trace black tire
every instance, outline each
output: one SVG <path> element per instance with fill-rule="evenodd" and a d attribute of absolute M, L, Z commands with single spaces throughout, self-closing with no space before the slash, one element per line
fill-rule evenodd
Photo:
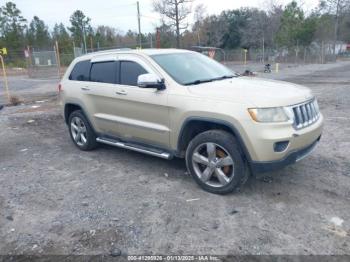
<path fill-rule="evenodd" d="M 207 191 L 211 193 L 220 194 L 227 194 L 232 192 L 236 190 L 241 186 L 248 180 L 249 174 L 249 170 L 244 159 L 244 157 L 239 145 L 234 136 L 229 133 L 225 131 L 219 130 L 209 130 L 198 135 L 191 141 L 187 148 L 186 153 L 186 164 L 189 172 L 200 187 Z M 193 161 L 193 155 L 197 149 L 207 143 L 214 143 L 216 147 L 215 148 L 215 156 L 217 153 L 217 148 L 226 150 L 226 151 L 230 156 L 234 164 L 231 166 L 233 174 L 231 180 L 226 184 L 222 186 L 215 186 L 209 185 L 201 180 L 199 176 L 196 173 L 195 169 L 197 170 Z M 219 180 L 214 170 L 215 177 L 210 178 Z M 209 166 L 203 165 L 204 169 Z"/>
<path fill-rule="evenodd" d="M 96 141 L 96 135 L 94 131 L 89 122 L 82 111 L 80 110 L 76 110 L 69 115 L 68 127 L 69 129 L 70 136 L 73 142 L 80 150 L 85 151 L 89 151 L 94 149 L 99 145 Z M 76 118 L 79 118 L 83 123 L 86 129 L 86 135 L 83 137 L 86 137 L 86 143 L 82 144 L 78 144 L 78 142 L 74 139 L 72 129 L 72 120 L 76 120 Z"/>

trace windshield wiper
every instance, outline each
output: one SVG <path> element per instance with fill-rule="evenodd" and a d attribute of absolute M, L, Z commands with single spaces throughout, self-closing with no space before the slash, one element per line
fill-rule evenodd
<path fill-rule="evenodd" d="M 225 75 L 217 78 L 213 78 L 212 81 L 222 80 L 232 78 L 236 76 L 234 75 Z"/>
<path fill-rule="evenodd" d="M 197 80 L 183 84 L 186 85 L 197 85 L 202 83 L 211 82 L 215 79 L 204 79 L 200 80 Z"/>
<path fill-rule="evenodd" d="M 203 83 L 215 81 L 227 79 L 235 77 L 238 77 L 238 75 L 226 75 L 219 77 L 215 78 L 199 80 L 197 80 L 190 82 L 189 82 L 184 85 L 197 85 Z"/>

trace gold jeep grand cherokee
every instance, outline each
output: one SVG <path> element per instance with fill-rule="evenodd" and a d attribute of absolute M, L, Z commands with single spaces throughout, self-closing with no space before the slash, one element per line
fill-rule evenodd
<path fill-rule="evenodd" d="M 75 59 L 69 67 L 59 86 L 61 100 L 64 110 L 64 116 L 74 143 L 80 150 L 92 150 L 100 143 L 128 149 L 167 159 L 174 157 L 185 158 L 189 172 L 200 186 L 209 192 L 221 194 L 229 193 L 244 183 L 250 173 L 265 172 L 297 162 L 311 152 L 321 137 L 323 121 L 316 99 L 308 88 L 290 83 L 241 76 L 206 56 L 191 51 L 168 49 L 148 49 L 143 50 L 115 50 L 93 53 Z"/>

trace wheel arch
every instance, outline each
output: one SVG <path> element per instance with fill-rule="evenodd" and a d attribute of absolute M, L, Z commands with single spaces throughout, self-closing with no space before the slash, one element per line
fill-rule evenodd
<path fill-rule="evenodd" d="M 251 163 L 251 157 L 242 137 L 237 128 L 231 123 L 224 120 L 216 119 L 201 117 L 189 117 L 184 121 L 180 130 L 177 142 L 177 155 L 180 157 L 184 157 L 187 147 L 189 143 L 194 137 L 200 133 L 210 130 L 215 129 L 223 130 L 228 132 L 234 136 L 237 140 L 243 152 L 244 156 L 249 163 Z"/>
<path fill-rule="evenodd" d="M 71 113 L 77 110 L 81 110 L 89 123 L 89 124 L 97 135 L 96 130 L 92 124 L 86 111 L 82 105 L 78 103 L 66 103 L 64 107 L 64 116 L 65 122 L 68 126 L 69 117 Z"/>
<path fill-rule="evenodd" d="M 66 105 L 65 103 L 64 110 L 64 115 L 65 123 L 68 124 L 70 114 L 75 111 L 80 110 L 84 111 L 80 105 L 75 103 L 67 103 Z"/>

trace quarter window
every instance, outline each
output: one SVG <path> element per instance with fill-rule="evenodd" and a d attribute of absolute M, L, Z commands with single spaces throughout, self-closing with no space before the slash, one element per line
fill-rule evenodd
<path fill-rule="evenodd" d="M 147 72 L 142 66 L 135 62 L 129 61 L 122 61 L 121 63 L 120 76 L 120 84 L 124 85 L 137 86 L 137 82 L 138 76 L 142 74 L 146 74 Z"/>
<path fill-rule="evenodd" d="M 112 61 L 114 62 L 103 62 L 93 63 L 91 68 L 90 77 L 90 81 L 94 82 L 109 83 L 116 83 L 117 70 L 116 63 L 116 62 Z"/>
<path fill-rule="evenodd" d="M 79 81 L 89 81 L 89 76 L 90 68 L 91 64 L 89 60 L 85 60 L 87 61 L 81 61 L 76 64 L 73 69 L 69 77 L 70 80 Z"/>

